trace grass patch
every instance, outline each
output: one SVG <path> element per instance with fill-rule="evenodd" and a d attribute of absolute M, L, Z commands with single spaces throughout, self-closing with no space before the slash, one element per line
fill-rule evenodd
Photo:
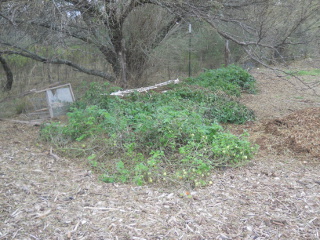
<path fill-rule="evenodd" d="M 247 79 L 238 77 L 243 73 L 235 66 L 221 70 L 211 70 L 204 75 L 194 79 L 189 79 L 179 86 L 172 86 L 170 90 L 165 93 L 148 93 L 144 94 L 134 93 L 124 99 L 101 93 L 109 93 L 114 90 L 105 85 L 92 84 L 83 98 L 74 105 L 68 116 L 68 123 L 64 125 L 56 123 L 44 126 L 41 131 L 42 139 L 56 144 L 62 152 L 73 157 L 84 157 L 90 163 L 91 167 L 99 173 L 102 181 L 111 182 L 133 183 L 140 185 L 151 183 L 176 183 L 181 181 L 190 183 L 194 187 L 203 186 L 209 183 L 207 179 L 212 169 L 216 168 L 241 165 L 252 158 L 257 149 L 248 142 L 245 135 L 236 136 L 224 131 L 220 123 L 233 123 L 240 124 L 255 118 L 253 112 L 235 100 L 233 96 L 237 96 L 243 91 L 254 91 L 254 79 L 248 74 Z M 224 73 L 226 78 L 225 84 L 222 80 Z"/>
<path fill-rule="evenodd" d="M 304 70 L 296 71 L 292 71 L 286 72 L 289 74 L 303 76 L 319 76 L 320 74 L 320 69 L 313 69 L 309 70 Z"/>
<path fill-rule="evenodd" d="M 305 98 L 302 96 L 295 96 L 294 99 L 296 99 L 301 100 Z"/>
<path fill-rule="evenodd" d="M 320 69 L 314 69 L 310 70 L 302 70 L 297 73 L 298 75 L 303 76 L 307 75 L 314 76 L 319 76 L 320 74 Z"/>

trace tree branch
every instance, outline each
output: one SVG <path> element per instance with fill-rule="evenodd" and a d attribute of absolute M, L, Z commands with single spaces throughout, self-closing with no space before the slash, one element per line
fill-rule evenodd
<path fill-rule="evenodd" d="M 63 59 L 55 58 L 51 58 L 53 59 L 43 57 L 34 53 L 32 53 L 26 50 L 25 50 L 20 49 L 23 51 L 19 51 L 5 50 L 0 51 L 0 54 L 11 55 L 18 55 L 32 59 L 36 61 L 37 61 L 48 64 L 66 65 L 71 67 L 74 69 L 87 74 L 97 76 L 106 79 L 111 82 L 115 81 L 115 79 L 113 75 L 100 71 L 86 68 L 70 61 Z"/>
<path fill-rule="evenodd" d="M 218 33 L 220 35 L 226 39 L 230 40 L 237 44 L 241 46 L 248 46 L 252 45 L 259 46 L 267 48 L 274 49 L 274 46 L 260 43 L 259 41 L 243 41 L 239 40 L 235 37 L 228 33 L 219 29 L 213 22 L 206 20 L 208 24 L 212 26 Z"/>

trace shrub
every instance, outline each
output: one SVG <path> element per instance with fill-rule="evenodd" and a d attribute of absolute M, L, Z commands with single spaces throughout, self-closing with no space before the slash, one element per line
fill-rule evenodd
<path fill-rule="evenodd" d="M 192 78 L 188 79 L 188 83 L 193 85 L 197 85 L 209 89 L 213 91 L 221 90 L 229 95 L 240 96 L 242 91 L 245 91 L 249 93 L 255 93 L 256 89 L 255 88 L 255 79 L 246 71 L 240 67 L 233 65 L 229 65 L 228 67 L 217 69 L 211 70 L 207 70 L 196 78 Z"/>

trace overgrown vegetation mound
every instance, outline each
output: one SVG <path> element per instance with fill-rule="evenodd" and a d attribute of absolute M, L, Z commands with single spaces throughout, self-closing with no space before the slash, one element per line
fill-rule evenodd
<path fill-rule="evenodd" d="M 244 135 L 236 136 L 224 131 L 219 123 L 235 123 L 240 124 L 255 118 L 253 112 L 234 100 L 234 96 L 238 96 L 241 91 L 254 91 L 254 80 L 247 72 L 236 66 L 231 67 L 217 70 L 210 70 L 197 78 L 189 79 L 179 86 L 171 86 L 170 90 L 164 93 L 155 92 L 144 94 L 135 93 L 123 99 L 108 95 L 114 90 L 104 86 L 93 84 L 82 99 L 75 104 L 68 116 L 68 124 L 53 123 L 42 128 L 41 135 L 43 139 L 54 143 L 64 152 L 75 157 L 85 156 L 93 167 L 101 174 L 101 179 L 106 182 L 133 182 L 139 185 L 155 182 L 162 182 L 171 183 L 185 181 L 195 186 L 202 186 L 209 183 L 206 178 L 211 170 L 216 167 L 237 166 L 249 160 L 254 154 L 257 148 L 249 143 Z M 246 76 L 239 79 L 239 75 Z"/>
<path fill-rule="evenodd" d="M 207 70 L 198 77 L 196 78 L 191 78 L 187 80 L 188 84 L 193 84 L 204 87 L 211 90 L 215 92 L 219 89 L 229 95 L 234 95 L 238 97 L 241 95 L 241 92 L 245 91 L 249 93 L 255 93 L 256 90 L 255 85 L 255 80 L 253 76 L 252 76 L 246 71 L 239 67 L 235 65 L 229 65 L 228 67 L 210 70 Z"/>

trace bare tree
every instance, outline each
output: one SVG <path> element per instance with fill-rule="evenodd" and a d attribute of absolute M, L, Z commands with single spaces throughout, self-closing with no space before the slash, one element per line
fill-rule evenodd
<path fill-rule="evenodd" d="M 290 46 L 302 46 L 316 41 L 320 31 L 320 2 L 312 0 L 285 0 L 250 0 L 246 1 L 234 0 L 224 1 L 224 6 L 219 15 L 203 17 L 210 25 L 216 29 L 221 36 L 236 43 L 244 48 L 245 52 L 253 59 L 264 65 L 272 64 L 286 61 L 288 56 L 286 52 Z"/>
<path fill-rule="evenodd" d="M 50 0 L 46 1 L 38 0 L 29 1 L 3 0 L 0 4 L 0 53 L 4 61 L 6 56 L 14 54 L 30 58 L 44 63 L 63 64 L 82 72 L 101 77 L 109 81 L 120 80 L 120 85 L 126 87 L 135 79 L 139 79 L 148 67 L 151 53 L 172 33 L 179 30 L 180 26 L 191 19 L 195 19 L 208 22 L 222 37 L 243 47 L 247 54 L 260 63 L 267 64 L 283 59 L 287 46 L 303 44 L 309 41 L 314 41 L 316 32 L 315 28 L 320 21 L 320 2 L 313 0 L 218 0 L 214 1 L 194 0 L 105 0 Z M 75 59 L 68 58 L 53 51 L 48 54 L 37 52 L 35 46 L 46 46 L 52 49 L 61 47 L 66 48 L 75 44 L 81 44 L 96 56 L 102 58 L 111 66 L 112 72 L 104 69 L 93 69 L 89 66 L 83 66 Z"/>
<path fill-rule="evenodd" d="M 125 87 L 133 78 L 140 78 L 147 66 L 150 53 L 175 29 L 179 27 L 179 22 L 200 7 L 208 9 L 214 7 L 213 2 L 205 4 L 200 4 L 196 1 L 179 2 L 175 1 L 140 0 L 114 0 L 110 1 L 86 0 L 60 0 L 42 1 L 38 0 L 30 1 L 10 1 L 1 2 L 0 21 L 2 33 L 0 39 L 0 53 L 4 55 L 16 54 L 45 63 L 58 64 L 64 64 L 83 72 L 101 77 L 111 81 L 120 78 L 121 85 Z M 59 43 L 64 46 L 76 42 L 81 42 L 96 49 L 96 53 L 103 57 L 111 66 L 113 71 L 109 73 L 88 68 L 67 59 L 63 59 L 56 55 L 44 56 L 32 50 L 31 46 L 39 44 L 55 45 Z M 13 40 L 12 35 L 16 36 Z"/>

